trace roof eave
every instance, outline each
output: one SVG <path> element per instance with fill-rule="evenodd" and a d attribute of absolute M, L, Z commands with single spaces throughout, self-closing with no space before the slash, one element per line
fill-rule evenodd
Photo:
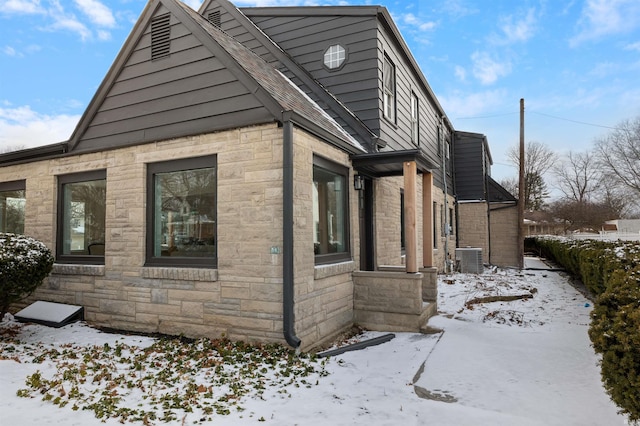
<path fill-rule="evenodd" d="M 59 157 L 68 152 L 68 141 L 59 143 L 47 145 L 15 151 L 0 154 L 0 165 L 5 166 L 21 164 L 27 163 L 40 160 L 44 160 Z"/>

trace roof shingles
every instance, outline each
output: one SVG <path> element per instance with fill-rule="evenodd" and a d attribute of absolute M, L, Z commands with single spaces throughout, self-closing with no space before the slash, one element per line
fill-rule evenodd
<path fill-rule="evenodd" d="M 321 127 L 326 131 L 339 138 L 361 151 L 366 152 L 365 148 L 347 132 L 319 106 L 292 82 L 281 73 L 244 45 L 213 25 L 203 17 L 188 6 L 178 1 L 177 3 L 211 36 L 213 40 L 233 58 L 241 68 L 245 70 L 257 84 L 265 90 L 281 107 L 283 111 L 292 111 Z"/>

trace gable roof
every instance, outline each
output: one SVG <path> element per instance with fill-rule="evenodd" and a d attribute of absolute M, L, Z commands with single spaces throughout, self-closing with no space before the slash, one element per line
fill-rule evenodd
<path fill-rule="evenodd" d="M 362 122 L 363 121 L 332 93 L 328 90 L 303 67 L 299 64 L 285 51 L 266 34 L 241 10 L 235 6 L 228 0 L 205 0 L 198 10 L 198 14 L 204 15 L 211 6 L 217 5 L 226 12 L 253 37 L 282 65 L 300 82 L 302 87 L 309 91 L 321 104 L 329 114 L 333 114 L 343 121 L 346 128 L 371 150 L 375 149 L 375 142 L 378 136 Z M 258 8 L 246 8 L 242 10 L 254 10 Z"/>
<path fill-rule="evenodd" d="M 492 178 L 491 176 L 487 176 L 488 186 L 488 197 L 490 202 L 517 202 L 517 198 L 508 191 L 501 185 Z"/>
<path fill-rule="evenodd" d="M 168 12 L 175 18 L 174 26 L 183 32 L 181 42 L 195 44 L 200 49 L 199 72 L 209 72 L 216 67 L 224 70 L 229 96 L 241 96 L 251 112 L 238 111 L 233 117 L 241 121 L 242 125 L 259 124 L 268 121 L 283 121 L 290 119 L 302 128 L 351 153 L 363 152 L 364 148 L 316 104 L 283 75 L 243 45 L 223 32 L 187 6 L 176 0 L 152 0 L 148 3 L 69 140 L 70 151 L 88 151 L 104 149 L 103 142 L 108 141 L 119 146 L 208 132 L 238 126 L 226 119 L 211 120 L 212 116 L 229 112 L 223 110 L 236 104 L 220 98 L 219 92 L 208 87 L 196 87 L 185 97 L 174 96 L 170 102 L 161 102 L 156 98 L 165 95 L 158 87 L 147 87 L 148 103 L 133 98 L 118 116 L 107 100 L 123 96 L 114 88 L 130 83 L 133 79 L 125 70 L 149 66 L 150 60 L 142 61 L 140 57 L 150 43 L 149 27 L 153 17 Z M 166 75 L 172 74 L 171 78 L 193 78 L 181 59 L 189 56 L 189 51 L 162 65 L 154 64 Z M 170 127 L 159 120 L 167 120 L 180 113 L 184 115 L 183 121 Z M 202 99 L 198 106 L 188 103 L 195 93 Z M 155 113 L 159 121 L 155 127 L 148 121 Z"/>
<path fill-rule="evenodd" d="M 388 31 L 397 47 L 399 52 L 405 59 L 410 66 L 411 71 L 444 121 L 449 128 L 453 130 L 453 126 L 426 79 L 412 53 L 405 41 L 386 7 L 377 5 L 361 5 L 351 6 L 344 5 L 340 6 L 287 6 L 265 7 L 245 7 L 240 10 L 251 20 L 257 17 L 272 16 L 366 16 L 375 17 L 382 26 Z M 205 0 L 206 3 L 213 0 Z"/>

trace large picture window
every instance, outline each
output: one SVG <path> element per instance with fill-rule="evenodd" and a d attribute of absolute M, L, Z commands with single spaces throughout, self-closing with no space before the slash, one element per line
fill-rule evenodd
<path fill-rule="evenodd" d="M 100 170 L 58 177 L 58 221 L 57 260 L 63 262 L 104 263 L 105 238 L 106 188 L 106 171 Z"/>
<path fill-rule="evenodd" d="M 6 182 L 0 183 L 0 232 L 7 233 L 24 234 L 25 207 L 26 200 L 25 195 L 25 180 L 18 181 Z"/>
<path fill-rule="evenodd" d="M 148 201 L 147 224 L 148 228 L 147 249 L 147 264 L 153 264 L 191 267 L 216 267 L 217 257 L 216 228 L 217 179 L 215 155 L 198 158 L 148 164 Z"/>
<path fill-rule="evenodd" d="M 313 180 L 314 250 L 316 257 L 316 263 L 328 263 L 343 260 L 350 259 L 349 234 L 348 195 L 348 169 L 318 157 L 314 157 Z"/>

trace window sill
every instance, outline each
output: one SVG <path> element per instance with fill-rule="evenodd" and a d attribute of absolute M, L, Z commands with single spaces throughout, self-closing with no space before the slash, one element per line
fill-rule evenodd
<path fill-rule="evenodd" d="M 191 281 L 199 281 L 212 282 L 218 280 L 218 269 L 194 268 L 168 267 L 143 267 L 141 270 L 141 277 L 149 279 L 165 279 Z"/>
<path fill-rule="evenodd" d="M 52 275 L 76 275 L 99 276 L 105 276 L 105 266 L 103 265 L 70 264 L 66 264 L 54 263 L 52 271 Z"/>
<path fill-rule="evenodd" d="M 319 265 L 315 266 L 314 271 L 314 279 L 321 279 L 337 275 L 353 272 L 355 269 L 355 264 L 352 260 L 333 264 Z"/>

